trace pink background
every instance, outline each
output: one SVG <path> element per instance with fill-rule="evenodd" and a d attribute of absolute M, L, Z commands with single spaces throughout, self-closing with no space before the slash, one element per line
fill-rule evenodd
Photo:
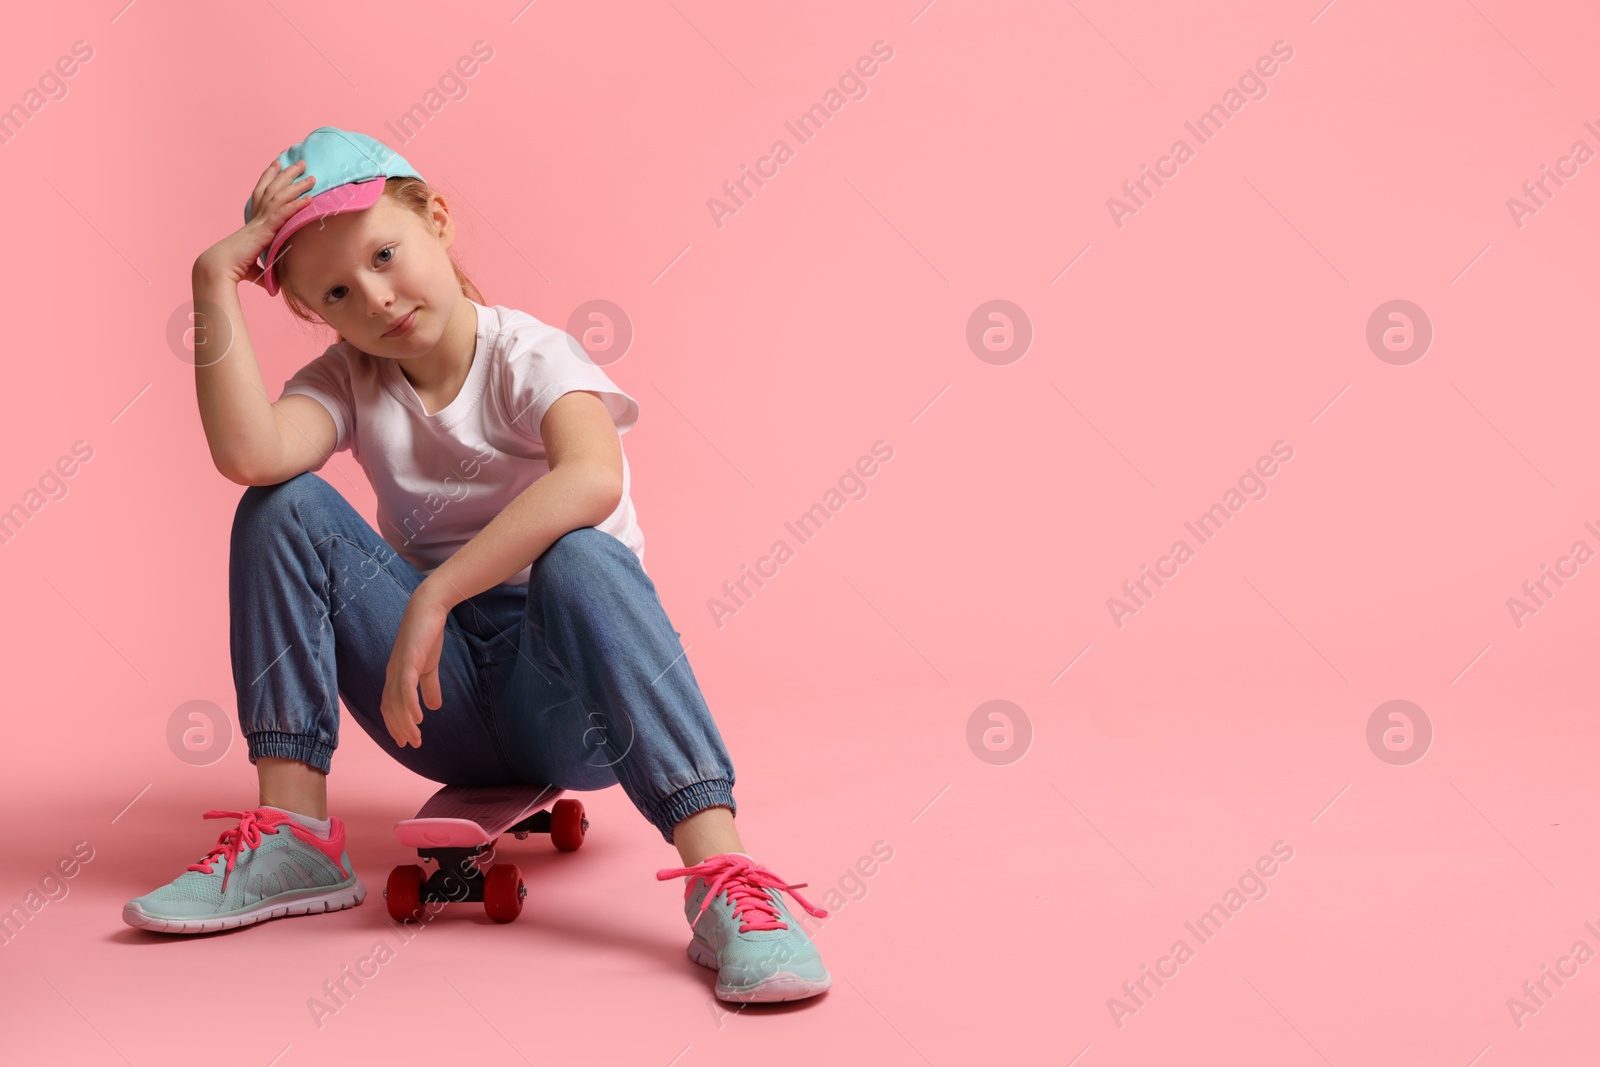
<path fill-rule="evenodd" d="M 10 352 L 0 506 L 18 504 L 80 439 L 94 454 L 0 551 L 8 670 L 0 907 L 12 907 L 80 840 L 95 858 L 0 951 L 0 1061 L 96 1063 L 335 1063 L 409 1061 L 688 1063 L 973 1063 L 1575 1064 L 1593 1062 L 1600 960 L 1591 961 L 1519 1029 L 1506 1002 L 1600 924 L 1593 635 L 1600 616 L 1600 566 L 1591 562 L 1519 629 L 1505 602 L 1599 523 L 1592 308 L 1600 183 L 1593 161 L 1519 228 L 1506 202 L 1600 123 L 1596 11 L 1580 3 L 1164 3 L 625 3 L 160 5 L 109 3 L 19 8 L 0 37 L 0 102 L 18 101 L 80 39 L 94 54 L 0 151 Z M 390 866 L 412 859 L 390 833 L 433 790 L 350 727 L 329 786 L 370 897 L 353 911 L 183 940 L 126 929 L 120 905 L 177 875 L 225 826 L 200 812 L 256 804 L 242 738 L 208 767 L 176 759 L 165 726 L 187 700 L 234 709 L 227 627 L 227 535 L 241 491 L 210 465 L 185 346 L 168 343 L 198 253 L 238 226 L 253 182 L 274 155 L 324 123 L 382 136 L 455 201 L 461 261 L 488 299 L 560 324 L 585 300 L 613 300 L 637 335 L 610 373 L 644 409 L 626 445 L 650 568 L 736 761 L 741 833 L 754 855 L 818 900 L 882 840 L 894 854 L 816 936 L 835 988 L 800 1005 L 723 1015 L 708 973 L 685 958 L 679 883 L 653 879 L 678 859 L 617 789 L 581 795 L 595 825 L 582 852 L 510 843 L 530 885 L 527 910 L 511 927 L 450 908 L 319 1029 L 305 1002 L 392 933 L 379 892 Z M 1122 629 L 1105 605 L 1279 439 L 1295 458 Z M 743 610 L 717 627 L 706 604 L 881 439 L 895 457 Z M 1106 1005 L 1279 840 L 1295 851 L 1254 900 L 1120 1028 Z M 332 339 L 253 288 L 242 297 L 269 394 Z M 1415 701 L 1435 731 L 1424 759 L 1393 766 L 1367 747 L 1367 718 L 1388 699 Z M 1368 316 L 1395 298 L 1424 308 L 1435 336 L 1423 359 L 1396 367 L 1366 346 Z M 994 298 L 1018 304 L 1034 333 L 1021 359 L 995 366 L 967 346 L 968 317 Z M 995 766 L 967 744 L 973 709 L 995 698 L 1018 704 L 1034 732 L 1024 758 Z M 1294 55 L 1208 145 L 1184 130 L 1280 39 Z M 894 53 L 808 145 L 784 129 L 880 39 Z M 495 54 L 409 141 L 386 129 L 481 39 Z M 719 229 L 705 203 L 782 136 L 796 155 Z M 1105 203 L 1182 136 L 1196 155 L 1119 229 Z M 372 493 L 345 452 L 321 472 L 372 521 Z"/>

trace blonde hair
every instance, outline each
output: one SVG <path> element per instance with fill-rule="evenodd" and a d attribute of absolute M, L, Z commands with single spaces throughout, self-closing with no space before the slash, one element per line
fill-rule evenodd
<path fill-rule="evenodd" d="M 382 196 L 392 200 L 400 207 L 411 211 L 426 222 L 431 222 L 432 218 L 429 208 L 434 192 L 430 186 L 421 179 L 408 177 L 387 178 Z M 279 271 L 280 292 L 291 313 L 302 320 L 315 324 L 323 321 L 301 303 L 287 285 L 282 285 L 281 262 L 273 268 Z M 480 304 L 487 304 L 486 300 L 452 255 L 450 260 L 463 295 Z M 343 336 L 337 338 L 342 342 Z"/>

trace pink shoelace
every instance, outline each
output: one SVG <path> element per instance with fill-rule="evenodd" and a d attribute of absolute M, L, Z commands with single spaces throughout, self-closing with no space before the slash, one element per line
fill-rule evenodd
<path fill-rule="evenodd" d="M 685 898 L 691 893 L 694 877 L 703 878 L 711 885 L 690 928 L 696 925 L 714 899 L 726 888 L 734 916 L 741 919 L 740 931 L 788 929 L 787 924 L 780 919 L 772 898 L 764 890 L 771 888 L 786 891 L 814 917 L 825 918 L 829 912 L 814 907 L 796 891 L 808 883 L 788 885 L 767 868 L 743 856 L 719 853 L 692 867 L 670 868 L 657 871 L 658 880 L 687 875 Z"/>
<path fill-rule="evenodd" d="M 222 887 L 225 892 L 229 875 L 234 868 L 240 849 L 246 847 L 253 849 L 259 846 L 263 832 L 275 834 L 277 825 L 291 821 L 288 817 L 263 808 L 246 811 L 212 810 L 205 813 L 203 818 L 236 818 L 240 820 L 239 825 L 222 833 L 216 846 L 198 861 L 188 866 L 187 870 L 213 874 L 212 865 L 225 857 L 226 862 Z"/>

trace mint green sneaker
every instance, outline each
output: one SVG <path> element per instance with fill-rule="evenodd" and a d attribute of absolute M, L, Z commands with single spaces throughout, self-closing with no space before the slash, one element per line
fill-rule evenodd
<path fill-rule="evenodd" d="M 789 885 L 744 853 L 726 853 L 713 856 L 692 867 L 660 869 L 657 880 L 685 876 L 685 913 L 694 932 L 686 950 L 692 961 L 719 972 L 714 994 L 721 1000 L 738 1003 L 775 1002 L 801 999 L 821 993 L 831 987 L 831 976 L 821 961 L 813 942 L 794 920 L 779 892 L 787 891 L 812 915 L 824 919 L 828 913 L 809 904 L 796 890 L 806 884 Z"/>
<path fill-rule="evenodd" d="M 329 838 L 324 839 L 280 810 L 264 807 L 243 811 L 211 810 L 204 818 L 239 818 L 239 825 L 220 835 L 217 845 L 172 882 L 125 904 L 122 917 L 128 925 L 149 931 L 178 934 L 206 933 L 241 927 L 277 917 L 322 913 L 361 905 L 367 890 L 354 873 L 345 850 L 345 827 L 341 819 L 332 816 Z"/>

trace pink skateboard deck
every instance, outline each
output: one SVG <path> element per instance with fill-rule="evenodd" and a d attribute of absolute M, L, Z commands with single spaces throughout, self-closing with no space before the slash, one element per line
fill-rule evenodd
<path fill-rule="evenodd" d="M 508 832 L 523 840 L 531 833 L 547 833 L 556 849 L 569 853 L 581 847 L 589 825 L 581 802 L 572 798 L 556 800 L 564 790 L 552 786 L 522 785 L 475 787 L 448 785 L 439 789 L 413 818 L 395 823 L 396 837 L 403 846 L 416 849 L 421 859 L 439 865 L 430 875 L 417 863 L 393 867 L 383 894 L 390 917 L 400 922 L 421 919 L 430 903 L 452 901 L 481 901 L 489 917 L 496 922 L 510 922 L 519 914 L 528 891 L 516 864 L 494 862 L 494 845 L 500 836 Z"/>
<path fill-rule="evenodd" d="M 446 847 L 474 848 L 490 845 L 503 833 L 527 817 L 554 802 L 564 792 L 556 787 L 527 785 L 502 787 L 445 786 L 427 801 L 414 818 L 398 822 L 395 827 L 397 839 L 403 846 L 420 849 Z"/>

